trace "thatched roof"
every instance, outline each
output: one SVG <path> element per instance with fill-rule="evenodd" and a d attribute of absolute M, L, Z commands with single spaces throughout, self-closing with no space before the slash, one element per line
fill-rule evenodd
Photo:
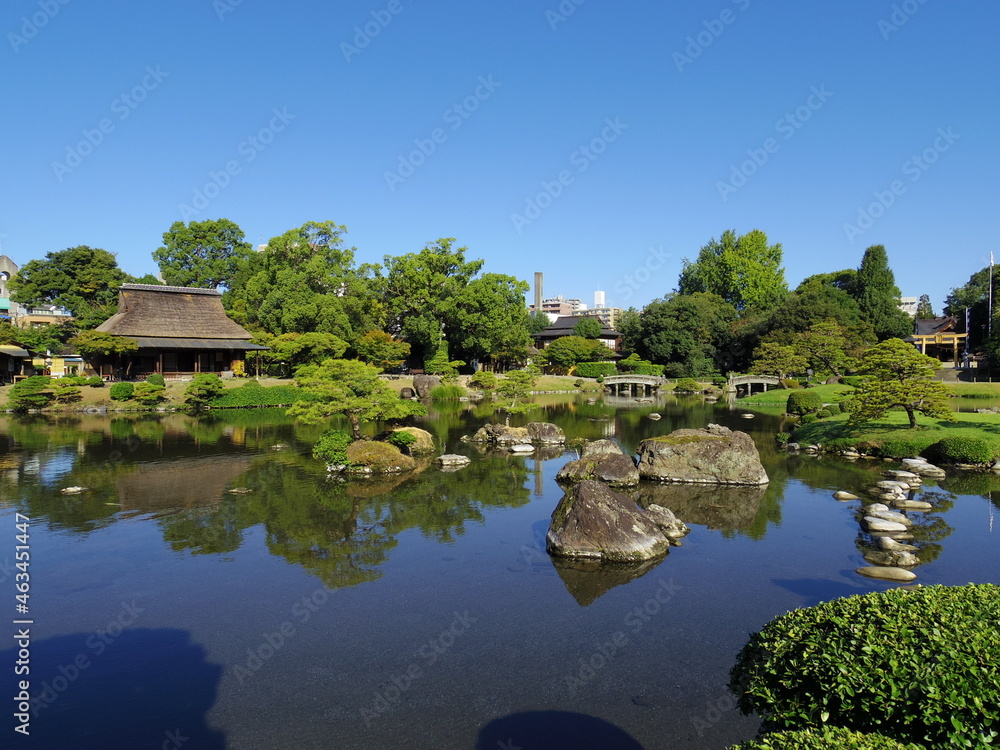
<path fill-rule="evenodd" d="M 170 346 L 170 340 L 179 345 L 183 339 L 189 346 L 193 341 L 210 342 L 229 349 L 234 343 L 238 345 L 251 339 L 253 335 L 228 317 L 222 305 L 220 291 L 208 289 L 135 284 L 123 284 L 120 288 L 118 312 L 99 326 L 96 330 L 136 339 L 142 347 L 145 339 L 156 339 L 158 346 Z M 251 345 L 246 348 L 257 348 Z"/>

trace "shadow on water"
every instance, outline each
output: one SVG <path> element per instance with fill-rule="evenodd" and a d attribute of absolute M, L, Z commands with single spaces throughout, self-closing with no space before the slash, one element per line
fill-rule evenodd
<path fill-rule="evenodd" d="M 861 594 L 869 593 L 872 587 L 827 579 L 811 578 L 801 578 L 799 579 L 772 579 L 772 583 L 785 589 L 802 598 L 801 607 L 808 607 L 839 598 Z M 845 570 L 841 572 L 846 577 L 854 575 L 853 571 Z"/>
<path fill-rule="evenodd" d="M 30 677 L 33 715 L 30 725 L 30 747 L 81 750 L 192 748 L 200 750 L 225 750 L 225 735 L 207 726 L 206 713 L 214 706 L 223 667 L 207 662 L 204 647 L 192 642 L 188 632 L 171 629 L 127 629 L 108 643 L 93 633 L 76 633 L 31 643 Z M 0 652 L 2 664 L 15 664 L 17 649 Z"/>
<path fill-rule="evenodd" d="M 480 731 L 475 750 L 496 750 L 500 748 L 518 748 L 525 750 L 643 750 L 643 746 L 621 728 L 604 720 L 584 714 L 560 711 L 535 711 L 514 714 L 491 721 Z"/>

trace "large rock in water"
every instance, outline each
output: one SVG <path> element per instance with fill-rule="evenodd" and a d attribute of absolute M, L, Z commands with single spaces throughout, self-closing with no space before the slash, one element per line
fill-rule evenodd
<path fill-rule="evenodd" d="M 420 399 L 429 398 L 431 390 L 441 384 L 440 377 L 421 374 L 413 376 L 413 387 Z"/>
<path fill-rule="evenodd" d="M 639 483 L 639 473 L 632 458 L 623 454 L 618 446 L 608 439 L 586 444 L 580 459 L 567 463 L 556 476 L 557 481 L 572 482 L 587 480 L 599 480 L 613 486 L 633 486 Z"/>
<path fill-rule="evenodd" d="M 629 496 L 614 491 L 601 482 L 586 480 L 575 485 L 567 491 L 552 515 L 552 520 L 546 538 L 546 547 L 549 553 L 556 556 L 598 559 L 604 562 L 632 562 L 656 558 L 666 554 L 671 544 L 688 532 L 688 528 L 667 509 L 655 505 L 643 511 Z"/>
<path fill-rule="evenodd" d="M 499 445 L 512 445 L 526 443 L 537 445 L 559 445 L 565 442 L 565 436 L 561 428 L 554 424 L 537 422 L 533 422 L 524 427 L 511 427 L 501 424 L 486 424 L 470 439 L 474 442 L 495 443 Z"/>
<path fill-rule="evenodd" d="M 412 435 L 416 440 L 408 446 L 407 453 L 412 456 L 418 456 L 431 455 L 436 453 L 436 449 L 433 436 L 428 431 L 415 427 L 407 427 L 395 428 L 392 432 L 403 432 Z"/>
<path fill-rule="evenodd" d="M 532 422 L 527 425 L 527 429 L 530 442 L 534 444 L 551 445 L 561 444 L 566 442 L 566 438 L 562 428 L 555 424 L 542 422 Z"/>
<path fill-rule="evenodd" d="M 641 478 L 667 482 L 748 485 L 760 485 L 768 483 L 769 479 L 761 463 L 758 451 L 752 439 L 748 434 L 711 424 L 705 429 L 681 429 L 661 437 L 643 440 L 638 447 L 639 459 L 638 466 Z"/>

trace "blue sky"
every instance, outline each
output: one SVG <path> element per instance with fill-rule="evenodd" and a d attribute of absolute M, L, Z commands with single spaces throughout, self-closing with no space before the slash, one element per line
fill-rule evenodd
<path fill-rule="evenodd" d="M 867 245 L 884 244 L 903 295 L 929 294 L 938 313 L 946 294 L 988 263 L 996 242 L 1000 50 L 994 38 L 1000 7 L 986 0 L 837 3 L 748 0 L 698 0 L 690 2 L 345 0 L 335 3 L 204 0 L 145 1 L 9 0 L 2 11 L 0 58 L 4 104 L 0 228 L 2 251 L 19 263 L 82 243 L 111 250 L 128 273 L 156 272 L 151 255 L 172 221 L 226 217 L 238 223 L 254 244 L 311 220 L 344 223 L 360 263 L 417 250 L 439 237 L 455 237 L 486 269 L 531 281 L 534 271 L 545 273 L 545 292 L 592 301 L 593 290 L 606 289 L 608 304 L 638 307 L 675 289 L 682 261 L 729 227 L 742 234 L 757 227 L 782 244 L 789 286 L 814 273 L 857 267 Z"/>

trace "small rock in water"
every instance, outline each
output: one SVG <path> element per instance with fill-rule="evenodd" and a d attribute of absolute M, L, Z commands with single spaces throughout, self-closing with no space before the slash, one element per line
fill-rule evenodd
<path fill-rule="evenodd" d="M 742 418 L 747 419 L 751 419 L 755 418 L 755 415 L 750 413 L 745 413 L 740 415 L 741 417 Z"/>
<path fill-rule="evenodd" d="M 872 512 L 869 508 L 868 515 L 876 517 L 889 522 L 897 523 L 906 527 L 912 526 L 913 522 L 903 514 L 897 511 L 888 510 L 884 511 Z"/>
<path fill-rule="evenodd" d="M 895 480 L 883 480 L 876 483 L 875 487 L 885 490 L 893 490 L 897 489 L 905 491 L 911 489 L 910 485 L 906 482 Z"/>
<path fill-rule="evenodd" d="M 839 501 L 847 501 L 856 500 L 860 498 L 856 495 L 842 490 L 840 491 L 836 491 L 833 495 L 834 498 Z"/>
<path fill-rule="evenodd" d="M 444 454 L 435 458 L 435 461 L 445 467 L 461 467 L 470 463 L 470 459 L 466 456 L 457 454 Z"/>
<path fill-rule="evenodd" d="M 69 486 L 59 491 L 63 494 L 79 494 L 88 491 L 88 488 L 80 486 Z"/>
<path fill-rule="evenodd" d="M 863 554 L 866 561 L 873 565 L 893 567 L 902 567 L 907 568 L 916 566 L 920 564 L 920 560 L 911 551 L 897 550 L 869 550 Z"/>
<path fill-rule="evenodd" d="M 287 450 L 290 447 L 286 444 L 282 443 L 278 443 L 271 446 L 271 449 L 277 451 Z"/>
<path fill-rule="evenodd" d="M 658 413 L 649 413 L 648 418 L 653 420 L 657 420 L 661 419 L 661 415 Z"/>
<path fill-rule="evenodd" d="M 517 444 L 513 445 L 509 448 L 510 452 L 517 454 L 525 454 L 534 452 L 534 446 L 527 444 Z"/>
<path fill-rule="evenodd" d="M 865 516 L 863 522 L 868 531 L 881 532 L 907 532 L 907 526 L 893 521 L 889 521 L 873 516 Z"/>
<path fill-rule="evenodd" d="M 882 512 L 889 511 L 889 507 L 887 505 L 880 503 L 874 503 L 866 507 L 866 513 L 871 514 L 876 514 Z"/>
<path fill-rule="evenodd" d="M 933 509 L 933 506 L 929 503 L 921 501 L 904 499 L 893 501 L 893 507 L 902 510 L 929 511 Z"/>
<path fill-rule="evenodd" d="M 856 569 L 857 573 L 863 576 L 876 579 L 908 583 L 916 579 L 916 575 L 912 572 L 902 568 L 879 566 L 863 567 Z"/>
<path fill-rule="evenodd" d="M 914 552 L 920 549 L 914 545 L 904 544 L 890 537 L 879 537 L 877 541 L 880 548 L 884 550 L 895 551 L 905 551 Z"/>
<path fill-rule="evenodd" d="M 921 483 L 920 475 L 911 471 L 897 470 L 887 470 L 882 474 L 887 478 L 906 482 L 912 487 L 913 485 Z"/>
<path fill-rule="evenodd" d="M 249 494 L 254 492 L 253 488 L 239 487 L 234 487 L 236 488 L 231 488 L 225 491 L 228 494 Z"/>

